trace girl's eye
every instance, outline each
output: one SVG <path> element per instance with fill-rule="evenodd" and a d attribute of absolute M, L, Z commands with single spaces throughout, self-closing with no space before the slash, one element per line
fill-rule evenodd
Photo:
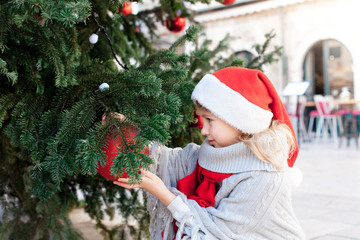
<path fill-rule="evenodd" d="M 212 120 L 213 119 L 207 118 L 207 119 L 210 123 Z"/>

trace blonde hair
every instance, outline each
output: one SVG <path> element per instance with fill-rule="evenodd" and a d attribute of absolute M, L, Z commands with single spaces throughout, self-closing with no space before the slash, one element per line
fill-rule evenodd
<path fill-rule="evenodd" d="M 271 164 L 280 170 L 284 167 L 284 163 L 283 159 L 287 159 L 291 157 L 294 152 L 295 152 L 296 146 L 295 140 L 291 130 L 288 125 L 279 123 L 277 120 L 273 120 L 270 126 L 267 130 L 251 135 L 247 134 L 241 133 L 239 137 L 239 140 L 245 143 L 250 149 L 259 159 L 263 161 Z"/>

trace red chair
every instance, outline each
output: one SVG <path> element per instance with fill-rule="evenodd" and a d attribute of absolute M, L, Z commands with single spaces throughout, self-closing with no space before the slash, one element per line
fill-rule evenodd
<path fill-rule="evenodd" d="M 343 132 L 343 128 L 341 119 L 341 115 L 338 113 L 331 112 L 330 107 L 331 103 L 329 102 L 330 100 L 325 99 L 324 96 L 320 95 L 315 95 L 314 98 L 316 108 L 319 115 L 318 119 L 318 123 L 316 129 L 316 138 L 319 139 L 321 138 L 322 134 L 328 134 L 330 130 L 331 137 L 335 140 L 334 141 L 337 146 L 338 140 L 338 125 L 339 127 L 339 132 L 341 133 Z"/>
<path fill-rule="evenodd" d="M 360 110 L 353 110 L 352 113 L 353 115 L 358 117 L 359 115 L 360 117 Z"/>

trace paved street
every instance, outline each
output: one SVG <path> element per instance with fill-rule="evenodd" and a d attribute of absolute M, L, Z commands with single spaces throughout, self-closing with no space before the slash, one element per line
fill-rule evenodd
<path fill-rule="evenodd" d="M 342 148 L 335 147 L 333 143 L 327 140 L 323 140 L 318 143 L 301 143 L 299 157 L 295 165 L 296 167 L 300 168 L 303 174 L 303 180 L 301 184 L 294 192 L 294 205 L 295 211 L 306 234 L 306 240 L 360 240 L 360 148 L 356 150 L 355 142 L 351 142 L 348 148 L 344 142 Z M 103 239 L 97 230 L 95 231 L 93 222 L 79 210 L 71 214 L 71 218 L 75 226 L 83 232 L 86 240 L 97 240 Z"/>
<path fill-rule="evenodd" d="M 344 143 L 340 149 L 334 146 L 332 142 L 323 139 L 321 143 L 301 144 L 300 153 L 296 165 L 303 173 L 303 181 L 299 187 L 295 189 L 294 196 L 294 208 L 306 234 L 307 240 L 360 240 L 360 148 L 356 149 L 355 142 L 350 142 L 350 148 Z"/>

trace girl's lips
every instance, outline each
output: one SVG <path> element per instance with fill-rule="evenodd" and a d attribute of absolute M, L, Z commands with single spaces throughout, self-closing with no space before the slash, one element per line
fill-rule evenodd
<path fill-rule="evenodd" d="M 214 140 L 209 140 L 209 144 L 212 145 L 214 144 Z"/>

